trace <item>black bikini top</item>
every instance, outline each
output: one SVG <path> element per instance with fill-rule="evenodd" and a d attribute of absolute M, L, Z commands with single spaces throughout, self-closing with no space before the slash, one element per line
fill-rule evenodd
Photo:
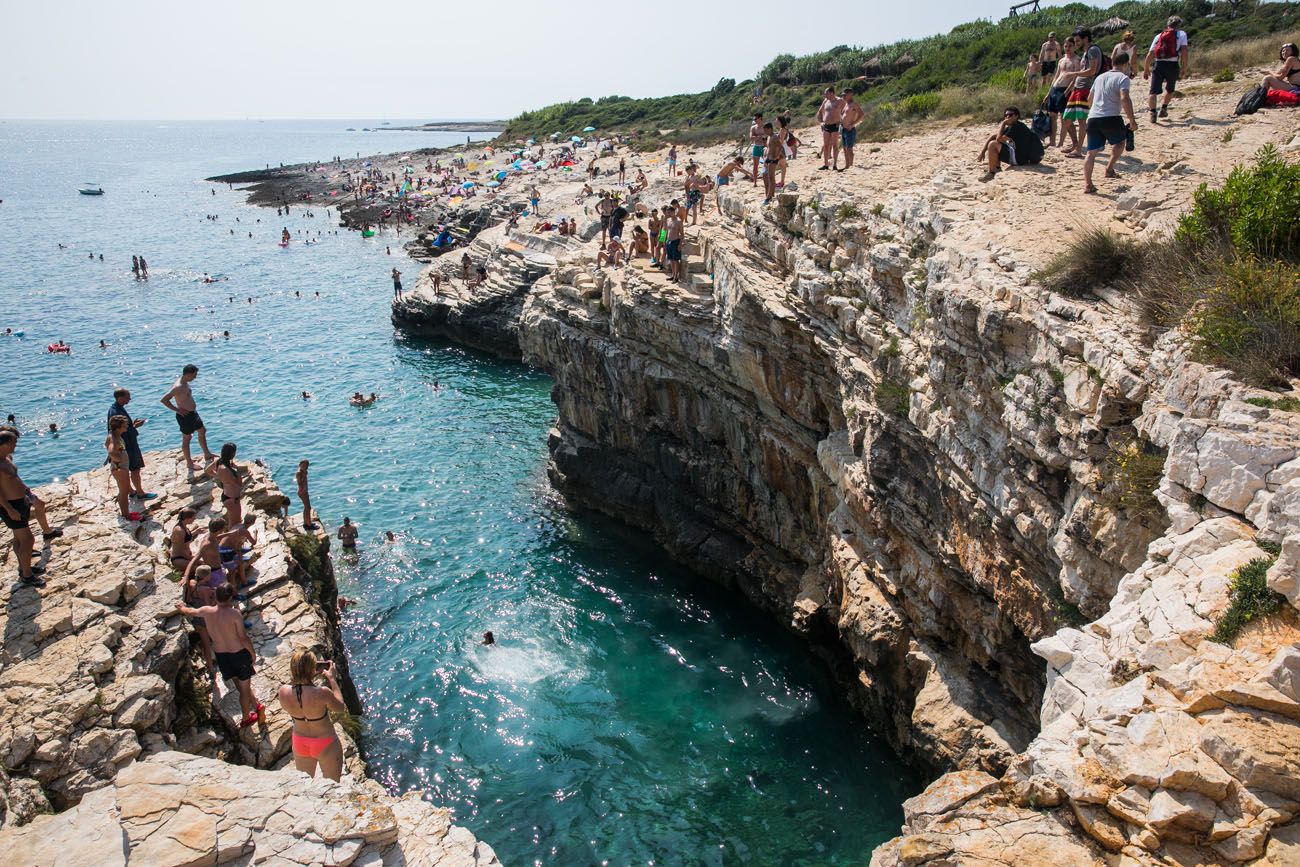
<path fill-rule="evenodd" d="M 297 721 L 320 721 L 328 718 L 328 709 L 325 713 L 318 717 L 297 717 L 290 713 L 291 719 Z M 302 700 L 302 684 L 294 684 L 295 695 L 299 703 L 301 709 L 304 707 Z"/>

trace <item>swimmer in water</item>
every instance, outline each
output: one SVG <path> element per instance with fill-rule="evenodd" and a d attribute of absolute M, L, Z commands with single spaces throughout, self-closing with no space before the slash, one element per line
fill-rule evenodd
<path fill-rule="evenodd" d="M 301 391 L 301 400 L 308 400 L 312 399 L 312 394 L 306 391 Z"/>
<path fill-rule="evenodd" d="M 393 531 L 389 530 L 391 531 L 386 531 L 385 536 L 387 542 L 396 542 L 396 537 Z"/>
<path fill-rule="evenodd" d="M 99 342 L 99 348 L 103 349 L 108 348 L 109 345 L 102 339 Z"/>
<path fill-rule="evenodd" d="M 483 635 L 482 645 L 487 646 L 495 645 L 495 639 L 492 631 L 486 631 Z"/>

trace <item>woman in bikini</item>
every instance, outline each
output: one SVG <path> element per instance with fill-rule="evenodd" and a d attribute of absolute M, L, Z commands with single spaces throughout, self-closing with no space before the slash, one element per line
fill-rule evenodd
<path fill-rule="evenodd" d="M 290 664 L 291 683 L 279 687 L 278 698 L 281 706 L 293 719 L 292 745 L 297 769 L 314 777 L 318 765 L 323 776 L 338 781 L 342 771 L 343 750 L 329 715 L 330 711 L 345 712 L 346 708 L 330 662 L 318 663 L 312 651 L 300 650 L 293 653 Z M 329 688 L 315 686 L 317 676 L 324 676 Z"/>
<path fill-rule="evenodd" d="M 241 522 L 242 518 L 240 498 L 242 491 L 242 482 L 237 468 L 233 461 L 237 448 L 236 444 L 227 442 L 222 446 L 219 457 L 209 465 L 206 471 L 208 475 L 215 479 L 222 488 L 221 500 L 225 513 L 227 526 L 232 527 Z"/>
<path fill-rule="evenodd" d="M 105 445 L 108 457 L 107 461 L 112 477 L 116 483 L 118 491 L 116 499 L 121 517 L 130 521 L 140 521 L 143 517 L 141 513 L 131 511 L 129 505 L 130 482 L 129 473 L 129 459 L 123 438 L 128 422 L 125 416 L 112 416 L 109 422 L 109 433 L 105 441 Z"/>
<path fill-rule="evenodd" d="M 169 552 L 171 565 L 174 571 L 183 575 L 193 556 L 191 546 L 194 536 L 188 525 L 195 519 L 197 513 L 193 508 L 183 508 L 178 515 L 178 520 L 169 537 Z"/>
<path fill-rule="evenodd" d="M 1295 43 L 1287 43 L 1281 46 L 1280 55 L 1281 65 L 1275 74 L 1267 76 L 1262 80 L 1262 85 L 1269 89 L 1291 92 L 1300 91 L 1300 54 Z"/>

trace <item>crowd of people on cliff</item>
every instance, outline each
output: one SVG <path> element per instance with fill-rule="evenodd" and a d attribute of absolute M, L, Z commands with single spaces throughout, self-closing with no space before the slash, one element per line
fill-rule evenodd
<path fill-rule="evenodd" d="M 160 401 L 174 416 L 179 430 L 182 456 L 191 486 L 210 480 L 219 503 L 203 529 L 195 528 L 201 509 L 198 505 L 181 509 L 163 545 L 182 590 L 177 611 L 190 623 L 216 699 L 221 694 L 220 680 L 234 682 L 241 708 L 240 729 L 266 724 L 266 706 L 253 692 L 252 683 L 258 656 L 248 631 L 252 626 L 243 609 L 258 581 L 255 565 L 259 543 L 256 516 L 243 511 L 247 470 L 236 463 L 237 445 L 226 441 L 215 454 L 210 450 L 192 386 L 200 373 L 196 365 L 186 365 Z M 329 713 L 347 710 L 331 662 L 318 660 L 308 648 L 292 653 L 289 682 L 278 688 L 277 701 L 293 722 L 292 745 L 297 768 L 313 776 L 318 768 L 323 775 L 338 781 L 342 773 L 343 750 Z M 11 543 L 18 566 L 18 587 L 38 592 L 46 586 L 45 569 L 37 563 L 33 519 L 40 530 L 44 546 L 65 535 L 62 528 L 52 526 L 45 503 L 21 478 L 13 456 L 22 435 L 12 415 L 0 429 L 0 518 L 12 534 Z M 131 416 L 131 391 L 117 387 L 106 417 L 105 464 L 115 492 L 114 505 L 123 526 L 133 529 L 148 518 L 145 506 L 158 495 L 145 489 L 142 474 L 146 466 L 138 434 L 148 420 Z M 295 474 L 296 492 L 302 505 L 301 526 L 304 533 L 318 530 L 310 500 L 309 461 L 302 460 Z M 346 517 L 337 534 L 345 555 L 356 554 L 358 528 Z M 203 461 L 196 460 L 191 446 L 196 439 Z"/>

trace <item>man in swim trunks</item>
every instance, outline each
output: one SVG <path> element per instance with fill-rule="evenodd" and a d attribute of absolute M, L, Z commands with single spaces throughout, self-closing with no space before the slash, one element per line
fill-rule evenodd
<path fill-rule="evenodd" d="M 1061 56 L 1061 46 L 1057 39 L 1055 32 L 1050 32 L 1046 40 L 1042 45 L 1038 54 L 1038 59 L 1040 63 L 1040 73 L 1043 81 L 1052 81 L 1057 69 L 1057 63 Z"/>
<path fill-rule="evenodd" d="M 764 154 L 764 146 L 766 139 L 763 129 L 763 116 L 761 112 L 753 114 L 753 121 L 749 133 L 752 161 L 752 172 L 750 176 L 753 184 L 757 186 L 759 163 Z"/>
<path fill-rule="evenodd" d="M 28 489 L 19 476 L 12 458 L 18 439 L 12 432 L 0 432 L 0 519 L 13 533 L 12 545 L 19 565 L 19 579 L 22 584 L 37 588 L 43 587 L 46 583 L 37 573 L 32 563 L 34 536 L 29 526 L 31 507 L 28 497 Z"/>
<path fill-rule="evenodd" d="M 181 433 L 182 450 L 190 470 L 200 469 L 201 465 L 192 458 L 190 447 L 191 436 L 196 433 L 205 459 L 211 461 L 213 456 L 206 442 L 206 431 L 201 418 L 197 412 L 196 405 L 190 385 L 198 376 L 198 366 L 188 363 L 183 369 L 181 376 L 161 399 L 161 403 L 176 415 L 177 423 Z"/>
<path fill-rule="evenodd" d="M 673 200 L 669 206 L 665 206 L 665 229 L 667 241 L 665 247 L 665 258 L 668 263 L 669 276 L 670 282 L 676 283 L 680 281 L 682 272 L 682 258 L 681 247 L 684 229 L 684 222 L 677 201 Z"/>
<path fill-rule="evenodd" d="M 677 150 L 675 145 L 670 145 L 667 156 L 667 168 L 670 175 L 675 177 L 677 161 Z"/>
<path fill-rule="evenodd" d="M 753 180 L 752 176 L 743 169 L 743 156 L 737 156 L 724 164 L 719 170 L 715 178 L 715 201 L 719 214 L 721 214 L 720 197 L 720 188 L 730 184 L 732 175 L 738 171 L 747 178 Z"/>
<path fill-rule="evenodd" d="M 52 528 L 49 523 L 44 502 L 28 487 L 26 493 L 26 498 L 31 508 L 32 517 L 35 517 L 41 529 L 43 540 L 47 543 L 53 539 L 62 537 L 64 534 L 62 528 Z M 12 424 L 14 417 L 11 413 L 8 424 L 0 425 L 0 432 L 7 432 L 14 436 L 16 443 L 21 437 L 21 432 Z"/>
<path fill-rule="evenodd" d="M 356 543 L 358 535 L 358 530 L 356 525 L 352 524 L 349 517 L 345 516 L 342 524 L 336 534 L 340 542 L 344 552 L 354 553 L 356 550 Z"/>
<path fill-rule="evenodd" d="M 391 271 L 391 276 L 393 283 L 395 301 L 401 299 L 402 295 L 401 273 L 395 266 Z"/>
<path fill-rule="evenodd" d="M 189 580 L 201 564 L 210 567 L 209 586 L 215 589 L 221 586 L 229 586 L 233 592 L 237 590 L 233 582 L 233 576 L 228 575 L 223 565 L 220 553 L 220 538 L 226 531 L 228 524 L 224 518 L 214 518 L 209 521 L 207 534 L 203 537 L 186 569 L 183 579 Z"/>
<path fill-rule="evenodd" d="M 244 627 L 243 616 L 234 605 L 234 593 L 227 584 L 216 589 L 216 605 L 193 608 L 183 605 L 178 606 L 179 613 L 188 617 L 202 617 L 207 627 L 211 640 L 217 667 L 223 679 L 234 680 L 239 693 L 242 716 L 240 728 L 256 724 L 265 707 L 256 701 L 249 682 L 255 673 L 254 665 L 256 653 Z"/>
<path fill-rule="evenodd" d="M 611 195 L 606 191 L 601 191 L 599 200 L 597 204 L 596 209 L 600 219 L 601 231 L 601 247 L 606 245 L 611 216 L 616 207 L 616 203 Z"/>
<path fill-rule="evenodd" d="M 817 114 L 818 121 L 821 125 L 823 142 L 822 152 L 823 164 L 818 171 L 831 170 L 839 170 L 837 163 L 841 144 L 840 139 L 840 128 L 845 108 L 845 101 L 837 95 L 833 87 L 827 87 L 824 92 L 822 101 Z"/>
<path fill-rule="evenodd" d="M 195 569 L 193 578 L 183 582 L 182 603 L 197 607 L 215 605 L 216 601 L 215 591 L 210 584 L 211 568 L 205 565 L 200 565 Z M 206 664 L 215 695 L 217 691 L 217 667 L 206 622 L 201 616 L 192 616 L 187 618 L 200 640 L 201 652 Z"/>
<path fill-rule="evenodd" d="M 854 148 L 856 143 L 857 125 L 865 118 L 865 111 L 856 103 L 853 91 L 847 87 L 842 90 L 841 97 L 844 102 L 844 111 L 841 123 L 841 143 L 845 159 L 845 171 L 853 166 L 854 156 Z"/>
<path fill-rule="evenodd" d="M 128 468 L 130 473 L 131 491 L 130 496 L 135 499 L 154 499 L 156 494 L 145 492 L 142 485 L 141 472 L 144 466 L 144 461 L 138 441 L 138 430 L 146 423 L 146 419 L 133 419 L 125 407 L 131 400 L 129 389 L 119 388 L 114 391 L 114 401 L 108 413 L 109 421 L 114 416 L 120 415 L 127 418 L 128 424 L 122 433 L 122 439 L 128 458 Z"/>

